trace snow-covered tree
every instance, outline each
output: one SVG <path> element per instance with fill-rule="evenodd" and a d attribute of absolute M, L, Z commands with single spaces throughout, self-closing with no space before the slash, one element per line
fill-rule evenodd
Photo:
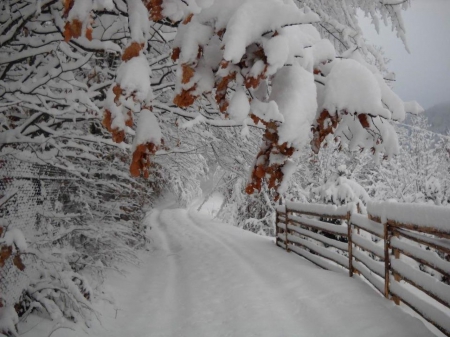
<path fill-rule="evenodd" d="M 262 144 L 254 162 L 252 176 L 246 189 L 249 194 L 260 189 L 264 180 L 271 189 L 276 189 L 275 199 L 285 191 L 295 166 L 292 160 L 309 140 L 310 125 L 314 123 L 312 147 L 316 152 L 328 136 L 350 144 L 350 148 L 370 148 L 374 154 L 393 155 L 397 150 L 395 133 L 388 120 L 402 120 L 406 111 L 417 112 L 415 104 L 404 104 L 386 85 L 384 78 L 390 79 L 381 54 L 364 40 L 356 18 L 357 9 L 371 16 L 377 28 L 379 18 L 390 19 L 400 38 L 405 42 L 400 10 L 408 8 L 408 3 L 394 4 L 358 2 L 351 4 L 328 1 L 283 1 L 279 0 L 217 1 L 95 1 L 67 0 L 62 3 L 50 1 L 42 3 L 4 3 L 3 49 L 6 56 L 1 79 L 4 90 L 2 97 L 6 103 L 16 108 L 19 95 L 29 108 L 37 108 L 43 119 L 56 118 L 60 121 L 71 118 L 101 117 L 115 142 L 129 141 L 133 153 L 130 168 L 133 177 L 142 174 L 148 178 L 153 155 L 169 146 L 162 125 L 171 119 L 163 115 L 171 114 L 202 124 L 227 127 L 240 127 L 245 135 L 249 126 L 264 129 Z M 67 109 L 69 115 L 46 109 L 50 102 L 77 109 Z M 7 139 L 21 136 L 21 128 L 14 127 Z M 25 15 L 20 18 L 21 26 L 14 24 L 20 13 Z M 44 95 L 49 86 L 53 95 Z M 32 49 L 19 51 L 22 45 Z M 86 85 L 81 76 L 89 78 Z M 71 116 L 77 110 L 79 116 Z"/>
<path fill-rule="evenodd" d="M 266 1 L 262 4 L 256 1 L 198 4 L 183 11 L 183 6 L 176 7 L 173 2 L 163 2 L 157 10 L 162 8 L 161 15 L 184 20 L 178 29 L 173 57 L 179 61 L 174 103 L 181 107 L 191 106 L 196 100 L 208 99 L 209 93 L 213 92 L 220 110 L 224 116 L 239 124 L 260 126 L 264 128 L 263 142 L 255 162 L 251 180 L 247 188 L 248 194 L 261 189 L 262 180 L 266 180 L 269 187 L 281 192 L 286 191 L 288 177 L 293 173 L 294 163 L 290 160 L 308 140 L 309 127 L 316 117 L 312 147 L 316 152 L 327 136 L 333 134 L 353 148 L 371 148 L 374 154 L 383 153 L 388 156 L 397 152 L 395 132 L 387 120 L 403 120 L 406 110 L 416 110 L 414 105 L 406 106 L 387 86 L 380 71 L 366 62 L 363 55 L 371 53 L 381 62 L 379 55 L 374 49 L 368 48 L 362 39 L 356 20 L 348 20 L 349 12 L 356 16 L 356 7 L 351 9 L 345 3 L 337 12 L 348 19 L 330 18 L 327 12 L 337 7 L 328 2 L 310 1 L 299 8 L 294 2 Z M 324 30 L 329 26 L 347 28 L 346 34 L 353 30 L 355 34 L 350 38 L 346 36 L 344 44 L 337 49 L 311 24 L 316 24 Z M 375 11 L 390 16 L 399 14 L 400 5 L 376 5 L 367 7 L 361 3 L 360 7 L 376 19 Z M 397 18 L 392 18 L 400 36 L 403 36 L 403 25 Z M 341 56 L 345 60 L 337 59 L 339 49 L 343 51 Z"/>
<path fill-rule="evenodd" d="M 396 129 L 399 137 L 400 151 L 392 160 L 382 162 L 380 165 L 369 165 L 370 167 L 373 185 L 373 196 L 378 199 L 384 200 L 389 199 L 394 199 L 401 202 L 428 202 L 438 205 L 446 203 L 444 195 L 446 193 L 444 187 L 448 181 L 448 163 L 445 159 L 445 138 L 429 131 L 426 117 L 422 116 L 417 116 L 412 119 L 411 125 L 398 125 Z"/>

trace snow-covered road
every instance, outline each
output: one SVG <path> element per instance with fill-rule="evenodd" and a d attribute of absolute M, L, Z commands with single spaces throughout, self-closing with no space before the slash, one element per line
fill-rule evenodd
<path fill-rule="evenodd" d="M 346 336 L 392 336 L 423 337 L 432 335 L 422 322 L 410 316 L 382 297 L 361 280 L 351 279 L 346 275 L 322 270 L 292 253 L 288 254 L 274 245 L 272 240 L 208 219 L 196 213 L 181 209 L 168 209 L 160 211 L 156 210 L 148 216 L 147 221 L 151 227 L 152 249 L 145 262 L 129 276 L 129 284 L 120 285 L 120 278 L 113 280 L 112 288 L 121 287 L 115 294 L 118 310 L 116 317 L 103 317 L 106 337 L 135 337 L 190 336 L 194 337 L 231 336 L 309 336 Z"/>

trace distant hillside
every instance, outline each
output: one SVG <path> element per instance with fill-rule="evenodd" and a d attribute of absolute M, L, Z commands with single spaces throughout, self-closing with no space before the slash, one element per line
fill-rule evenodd
<path fill-rule="evenodd" d="M 426 110 L 423 114 L 428 118 L 428 122 L 431 124 L 430 131 L 442 134 L 446 134 L 447 130 L 450 130 L 450 101 L 446 102 L 440 103 Z M 406 121 L 406 125 L 411 123 L 411 118 L 409 115 Z"/>
<path fill-rule="evenodd" d="M 423 114 L 427 116 L 429 122 L 431 125 L 431 131 L 439 133 L 444 134 L 450 129 L 450 101 L 438 104 L 426 110 Z"/>

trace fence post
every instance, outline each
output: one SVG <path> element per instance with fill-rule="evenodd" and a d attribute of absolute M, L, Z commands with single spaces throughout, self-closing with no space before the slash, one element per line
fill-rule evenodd
<path fill-rule="evenodd" d="M 389 284 L 390 280 L 389 273 L 390 266 L 389 249 L 389 227 L 387 222 L 383 223 L 384 229 L 384 249 L 385 269 L 385 284 L 384 293 L 386 298 L 389 299 Z"/>
<path fill-rule="evenodd" d="M 393 249 L 393 254 L 395 259 L 399 259 L 400 257 L 400 252 L 398 249 L 394 248 Z M 395 281 L 400 283 L 401 277 L 399 274 L 394 271 L 393 272 Z M 400 299 L 398 296 L 394 295 L 393 294 L 392 298 L 396 305 L 399 305 L 400 303 Z M 395 237 L 399 237 L 398 233 L 394 233 Z"/>
<path fill-rule="evenodd" d="M 276 208 L 276 220 L 275 227 L 276 233 L 275 231 L 276 237 L 276 245 L 279 246 L 279 240 L 280 240 L 278 236 L 279 236 L 280 231 L 278 226 L 280 221 L 280 214 L 278 210 L 278 208 Z M 280 197 L 279 202 L 279 206 L 282 206 L 282 200 Z"/>
<path fill-rule="evenodd" d="M 275 227 L 275 236 L 276 240 L 275 242 L 278 247 L 278 238 L 279 230 L 278 226 L 279 220 L 279 213 L 278 208 L 276 208 L 276 212 Z"/>
<path fill-rule="evenodd" d="M 351 220 L 350 222 L 351 217 L 351 213 L 349 211 L 347 214 L 348 238 L 348 244 L 349 264 L 349 277 L 352 277 L 353 275 L 353 263 L 352 242 L 352 235 Z"/>
<path fill-rule="evenodd" d="M 288 212 L 287 204 L 285 202 L 285 247 L 287 252 L 291 252 L 290 251 L 288 247 L 288 242 L 289 244 L 288 237 L 288 225 L 289 221 Z"/>

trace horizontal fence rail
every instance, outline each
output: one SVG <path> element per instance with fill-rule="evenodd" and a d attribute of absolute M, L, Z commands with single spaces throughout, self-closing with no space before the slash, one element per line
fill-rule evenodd
<path fill-rule="evenodd" d="M 386 202 L 374 202 L 367 205 L 368 215 L 358 214 L 356 205 L 352 204 L 341 206 L 310 204 L 288 202 L 277 207 L 276 222 L 276 244 L 288 252 L 294 252 L 322 268 L 339 272 L 348 271 L 350 278 L 355 274 L 362 276 L 385 297 L 394 301 L 397 305 L 403 302 L 446 335 L 450 337 L 450 208 L 435 206 Z"/>

